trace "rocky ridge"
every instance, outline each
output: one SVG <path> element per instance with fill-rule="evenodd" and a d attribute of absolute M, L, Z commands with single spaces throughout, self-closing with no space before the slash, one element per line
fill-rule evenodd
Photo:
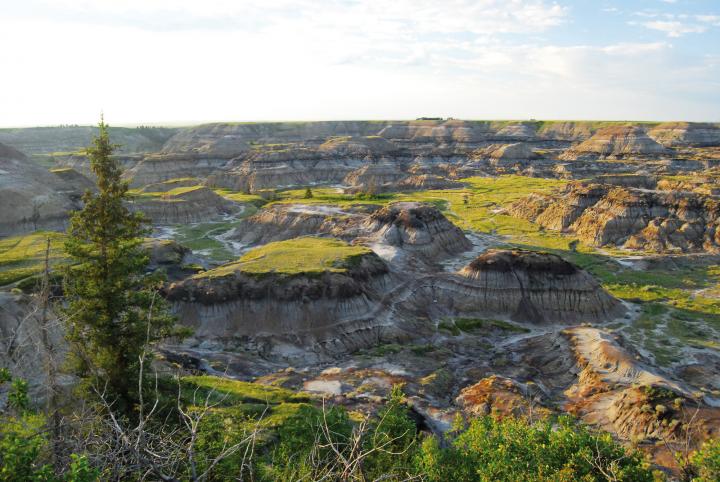
<path fill-rule="evenodd" d="M 595 246 L 613 245 L 633 249 L 662 252 L 668 251 L 689 252 L 705 251 L 717 252 L 720 245 L 719 231 L 720 200 L 715 197 L 686 192 L 645 190 L 606 185 L 578 183 L 568 185 L 563 192 L 556 195 L 532 195 L 513 204 L 509 210 L 512 215 L 535 222 L 549 229 L 572 233 L 585 243 Z"/>

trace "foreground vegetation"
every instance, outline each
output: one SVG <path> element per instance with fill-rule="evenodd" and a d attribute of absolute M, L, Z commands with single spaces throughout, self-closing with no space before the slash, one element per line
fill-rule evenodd
<path fill-rule="evenodd" d="M 45 430 L 43 416 L 29 411 L 26 403 L 14 406 L 15 419 L 0 425 L 0 480 L 63 480 L 82 481 L 115 479 L 122 472 L 124 480 L 148 479 L 181 480 L 415 480 L 443 481 L 450 480 L 482 481 L 497 480 L 607 480 L 607 474 L 613 474 L 614 480 L 653 481 L 652 469 L 639 453 L 626 451 L 605 434 L 596 434 L 566 418 L 537 422 L 521 419 L 478 418 L 468 421 L 459 418 L 444 440 L 418 431 L 399 387 L 395 387 L 388 401 L 374 414 L 355 414 L 282 389 L 206 376 L 182 378 L 179 402 L 174 409 L 169 401 L 174 398 L 170 389 L 163 400 L 164 415 L 143 419 L 144 438 L 124 450 L 137 452 L 136 457 L 124 454 L 133 463 L 119 467 L 117 458 L 110 459 L 123 441 L 111 436 L 100 437 L 107 408 L 94 414 L 96 431 L 80 446 L 75 438 L 88 428 L 82 424 L 66 443 L 87 453 L 72 453 L 62 471 L 52 469 L 52 434 Z M 711 471 L 718 455 L 710 451 L 697 456 L 702 467 Z M 125 434 L 135 442 L 133 429 L 127 428 Z M 121 426 L 133 427 L 123 419 L 118 419 Z M 173 386 L 168 379 L 161 386 Z"/>

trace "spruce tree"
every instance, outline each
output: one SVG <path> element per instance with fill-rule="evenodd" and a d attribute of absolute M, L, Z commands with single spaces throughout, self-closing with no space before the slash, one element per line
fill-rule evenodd
<path fill-rule="evenodd" d="M 128 198 L 128 183 L 121 178 L 122 171 L 118 161 L 111 156 L 117 146 L 110 142 L 107 125 L 101 119 L 98 135 L 87 149 L 91 169 L 97 179 L 97 193 L 87 191 L 83 197 L 84 208 L 72 214 L 65 248 L 72 261 L 66 270 L 64 287 L 66 299 L 67 337 L 71 346 L 70 363 L 75 373 L 85 382 L 80 386 L 92 392 L 91 387 L 105 392 L 106 398 L 114 403 L 117 409 L 129 414 L 133 411 L 138 400 L 139 361 L 148 343 L 152 344 L 172 333 L 174 322 L 157 290 L 160 282 L 158 278 L 147 274 L 148 255 L 142 245 L 144 237 L 148 232 L 143 215 L 129 211 L 125 202 Z"/>

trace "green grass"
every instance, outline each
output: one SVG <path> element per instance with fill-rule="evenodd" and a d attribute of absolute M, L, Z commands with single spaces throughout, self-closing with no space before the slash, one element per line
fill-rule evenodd
<path fill-rule="evenodd" d="M 206 399 L 211 401 L 212 405 L 207 423 L 231 424 L 233 430 L 251 430 L 256 427 L 271 430 L 278 427 L 291 416 L 297 413 L 301 407 L 313 400 L 309 395 L 295 392 L 281 388 L 250 382 L 240 381 L 208 375 L 186 377 L 181 378 L 181 400 L 190 407 L 200 407 Z M 268 440 L 273 436 L 271 432 L 261 437 L 260 444 Z"/>
<path fill-rule="evenodd" d="M 343 241 L 330 238 L 304 237 L 270 243 L 254 249 L 242 256 L 239 260 L 199 274 L 194 277 L 217 277 L 230 275 L 238 271 L 246 273 L 259 274 L 272 272 L 284 274 L 335 272 L 343 272 L 347 270 L 348 266 L 360 257 L 372 252 L 369 248 L 350 245 Z"/>
<path fill-rule="evenodd" d="M 258 207 L 263 206 L 267 201 L 260 196 L 256 194 L 249 194 L 231 190 L 217 188 L 213 189 L 215 193 L 229 200 L 242 203 L 250 203 Z"/>
<path fill-rule="evenodd" d="M 43 270 L 47 239 L 50 238 L 50 261 L 53 266 L 64 259 L 63 246 L 65 235 L 61 233 L 40 231 L 27 235 L 0 239 L 0 286 L 8 285 L 37 274 Z"/>
<path fill-rule="evenodd" d="M 240 381 L 208 375 L 188 376 L 182 379 L 186 397 L 197 389 L 199 395 L 204 397 L 212 392 L 226 404 L 248 403 L 265 404 L 276 404 L 286 402 L 309 402 L 308 396 L 282 388 L 250 382 Z"/>
<path fill-rule="evenodd" d="M 235 257 L 225 244 L 215 238 L 218 236 L 224 234 L 238 226 L 242 220 L 238 220 L 173 226 L 175 233 L 172 238 L 179 243 L 202 255 L 209 260 L 219 263 L 227 262 L 231 260 Z M 245 216 L 250 215 L 255 211 L 246 209 Z"/>
<path fill-rule="evenodd" d="M 185 186 L 173 188 L 166 191 L 154 191 L 146 192 L 139 189 L 134 189 L 129 191 L 129 194 L 134 197 L 143 198 L 154 198 L 167 200 L 196 190 L 202 189 L 205 186 L 197 185 Z"/>

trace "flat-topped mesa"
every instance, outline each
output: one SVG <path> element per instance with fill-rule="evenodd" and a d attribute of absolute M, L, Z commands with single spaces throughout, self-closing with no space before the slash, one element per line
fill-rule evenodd
<path fill-rule="evenodd" d="M 559 156 L 561 160 L 575 160 L 613 158 L 620 159 L 624 157 L 642 157 L 666 155 L 670 152 L 665 147 L 649 137 L 644 129 L 636 125 L 620 125 L 601 128 L 592 137 L 569 149 Z"/>
<path fill-rule="evenodd" d="M 191 223 L 209 221 L 220 218 L 228 214 L 236 213 L 242 209 L 239 205 L 220 196 L 207 187 L 195 185 L 178 187 L 163 191 L 142 193 L 131 198 L 129 209 L 142 212 L 156 224 Z"/>
<path fill-rule="evenodd" d="M 339 240 L 328 238 L 298 238 L 266 245 L 247 253 L 237 261 L 197 275 L 169 286 L 166 295 L 172 301 L 182 323 L 194 327 L 196 339 L 215 339 L 230 343 L 234 340 L 263 338 L 297 345 L 309 350 L 344 351 L 366 345 L 382 328 L 372 314 L 379 306 L 380 300 L 390 281 L 388 269 L 384 262 L 368 248 L 349 245 Z"/>
<path fill-rule="evenodd" d="M 68 212 L 78 208 L 70 195 L 74 189 L 61 178 L 31 161 L 24 154 L 11 147 L 0 143 L 0 237 L 42 229 L 62 229 L 68 218 Z"/>
<path fill-rule="evenodd" d="M 536 323 L 551 322 L 607 321 L 622 314 L 624 310 L 618 300 L 609 295 L 590 274 L 554 254 L 517 250 L 496 250 L 492 249 L 482 254 L 459 272 L 459 277 L 467 281 L 459 283 L 456 290 L 451 290 L 442 298 L 454 297 L 454 309 L 488 315 L 509 316 L 516 320 Z M 463 296 L 457 296 L 460 290 L 466 292 Z"/>
<path fill-rule="evenodd" d="M 515 202 L 509 209 L 510 214 L 538 223 L 550 229 L 573 233 L 584 243 L 599 247 L 608 245 L 659 252 L 672 251 L 688 252 L 701 251 L 718 252 L 720 248 L 720 199 L 690 192 L 652 191 L 597 184 L 574 183 L 562 191 L 547 195 L 532 195 Z"/>
<path fill-rule="evenodd" d="M 468 250 L 473 246 L 461 230 L 447 219 L 436 207 L 429 204 L 413 202 L 400 202 L 394 203 L 374 212 L 362 223 L 361 231 L 367 234 L 370 240 L 399 248 L 411 254 L 418 254 L 429 260 L 436 260 Z"/>
<path fill-rule="evenodd" d="M 656 141 L 666 147 L 695 147 L 716 146 L 720 145 L 720 128 L 718 124 L 702 123 L 676 122 L 661 123 L 648 131 L 648 135 Z"/>

